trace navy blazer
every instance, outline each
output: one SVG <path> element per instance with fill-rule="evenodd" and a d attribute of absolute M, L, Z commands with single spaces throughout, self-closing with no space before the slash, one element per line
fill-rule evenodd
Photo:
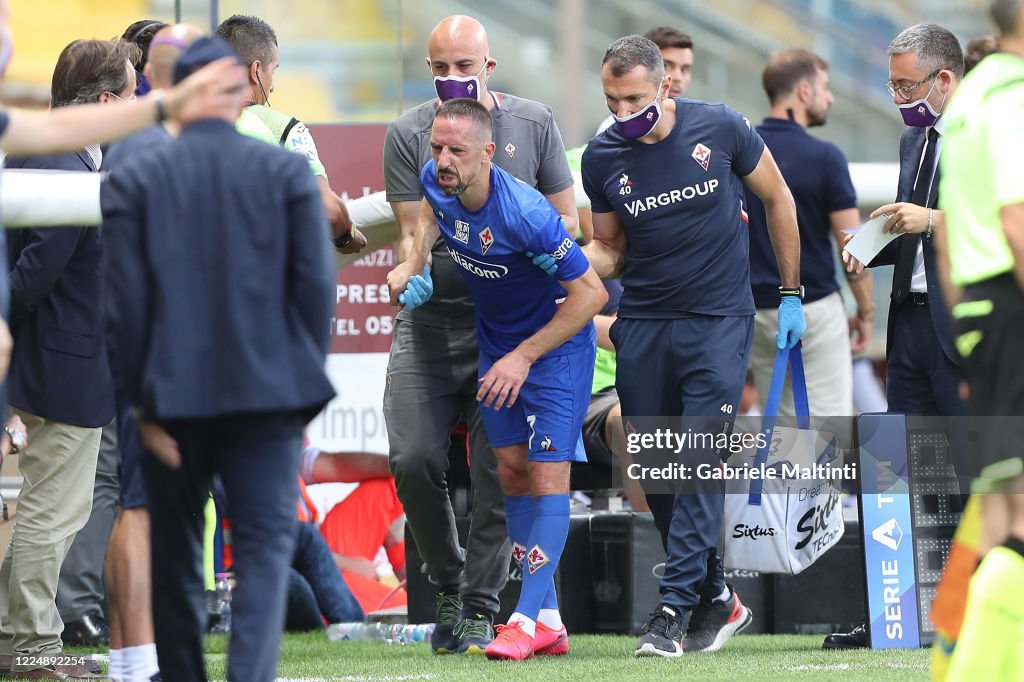
<path fill-rule="evenodd" d="M 954 346 L 952 325 L 941 287 L 933 242 L 921 235 L 929 302 L 930 315 L 943 352 L 954 364 L 959 364 L 959 355 Z M 900 250 L 911 247 L 912 242 L 903 236 L 889 243 L 872 261 L 868 266 L 895 265 L 888 317 L 889 330 L 893 328 L 896 312 L 910 294 L 910 284 L 912 277 L 912 259 L 907 259 L 911 269 L 900 267 Z M 900 174 L 896 202 L 909 202 L 911 196 L 927 133 L 927 128 L 908 127 L 900 138 Z M 928 199 L 927 207 L 934 208 L 938 205 L 940 178 L 940 170 L 936 167 L 936 174 Z M 887 357 L 891 347 L 892 333 L 887 334 Z"/>
<path fill-rule="evenodd" d="M 114 396 L 109 362 L 105 346 L 103 247 L 100 227 L 62 227 L 9 230 L 7 249 L 11 298 L 10 323 L 14 346 L 8 384 L 10 404 L 35 415 L 81 427 L 99 427 L 108 424 L 114 417 Z M 92 159 L 86 151 L 76 153 L 32 158 L 7 158 L 6 167 L 84 171 L 95 171 Z"/>
<path fill-rule="evenodd" d="M 101 191 L 110 278 L 110 317 L 119 347 L 115 356 L 128 403 L 154 420 L 205 419 L 234 414 L 269 412 L 299 412 L 311 419 L 335 393 L 324 369 L 335 302 L 333 248 L 318 186 L 304 157 L 241 135 L 225 120 L 209 119 L 187 125 L 176 140 L 129 161 L 113 171 Z"/>

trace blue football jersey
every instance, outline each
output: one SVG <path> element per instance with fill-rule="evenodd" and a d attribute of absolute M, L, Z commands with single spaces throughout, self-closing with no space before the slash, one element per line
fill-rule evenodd
<path fill-rule="evenodd" d="M 746 222 L 740 217 L 744 185 L 741 179 L 756 169 L 765 144 L 742 116 L 725 106 L 675 98 L 676 122 L 668 137 L 650 144 L 624 138 L 613 126 L 591 140 L 582 158 L 583 183 L 595 213 L 617 213 L 627 236 L 624 268 L 621 279 L 624 288 L 618 315 L 624 318 L 671 318 L 698 315 L 754 315 L 749 276 L 749 248 Z"/>
<path fill-rule="evenodd" d="M 468 285 L 476 308 L 478 334 L 481 351 L 499 359 L 550 322 L 557 309 L 557 302 L 567 294 L 558 281 L 574 281 L 588 270 L 589 262 L 575 242 L 564 230 L 562 218 L 548 200 L 535 189 L 495 166 L 490 169 L 491 190 L 486 203 L 477 211 L 468 211 L 455 196 L 446 196 L 437 182 L 435 165 L 433 159 L 425 164 L 420 174 L 424 197 L 432 208 L 448 251 Z M 576 335 L 547 355 L 563 355 L 595 343 L 596 335 L 591 321 Z M 556 277 L 546 275 L 525 253 L 550 253 L 559 262 Z"/>

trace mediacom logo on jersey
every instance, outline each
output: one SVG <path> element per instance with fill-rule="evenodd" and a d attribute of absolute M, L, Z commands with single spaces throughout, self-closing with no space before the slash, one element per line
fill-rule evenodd
<path fill-rule="evenodd" d="M 505 266 L 487 263 L 473 259 L 460 253 L 449 246 L 446 247 L 453 260 L 463 268 L 472 274 L 480 278 L 492 280 L 502 278 L 508 274 L 508 270 Z"/>
<path fill-rule="evenodd" d="M 661 193 L 655 196 L 644 197 L 625 203 L 625 208 L 633 217 L 637 217 L 639 213 L 654 209 L 659 206 L 665 206 L 684 201 L 691 200 L 699 196 L 706 196 L 714 193 L 720 183 L 717 179 L 711 179 L 701 183 Z"/>

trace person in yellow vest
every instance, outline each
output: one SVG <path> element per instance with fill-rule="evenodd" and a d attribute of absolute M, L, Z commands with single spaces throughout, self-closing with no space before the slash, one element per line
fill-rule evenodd
<path fill-rule="evenodd" d="M 326 170 L 319 158 L 315 142 L 307 127 L 299 120 L 276 111 L 269 106 L 269 95 L 274 89 L 274 74 L 279 65 L 277 36 L 270 24 L 256 17 L 245 15 L 233 15 L 219 24 L 216 34 L 223 39 L 241 56 L 247 67 L 249 101 L 240 120 L 247 131 L 259 128 L 252 119 L 257 119 L 264 124 L 270 141 L 307 158 L 316 176 L 336 248 L 343 253 L 356 253 L 366 246 L 367 240 L 352 223 L 344 203 L 330 188 Z"/>
<path fill-rule="evenodd" d="M 981 528 L 977 551 L 981 560 L 970 582 L 962 629 L 951 660 L 947 679 L 1021 680 L 1024 676 L 1024 595 L 1019 588 L 1024 581 L 1024 432 L 1019 425 L 1021 407 L 1024 403 L 1024 363 L 1018 346 L 1024 334 L 1024 180 L 1020 172 L 1024 135 L 1020 112 L 1024 109 L 1024 0 L 992 0 L 991 13 L 998 30 L 1001 53 L 987 56 L 963 81 L 947 112 L 947 134 L 940 164 L 944 176 L 940 207 L 947 213 L 946 230 L 939 233 L 940 250 L 948 264 L 948 284 L 956 327 L 956 343 L 969 384 L 971 413 L 981 419 L 974 429 L 981 436 L 972 453 L 977 466 L 971 492 L 980 500 Z"/>

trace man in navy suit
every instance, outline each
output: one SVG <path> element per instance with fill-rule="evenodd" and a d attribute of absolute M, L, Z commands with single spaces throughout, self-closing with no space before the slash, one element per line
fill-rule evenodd
<path fill-rule="evenodd" d="M 108 260 L 112 331 L 119 343 L 114 361 L 150 456 L 144 463 L 152 529 L 153 611 L 159 666 L 164 679 L 186 682 L 205 679 L 202 636 L 206 610 L 202 582 L 202 514 L 213 474 L 220 474 L 232 511 L 232 538 L 237 569 L 227 679 L 260 682 L 273 681 L 282 636 L 287 580 L 295 546 L 297 483 L 304 425 L 335 395 L 324 369 L 334 305 L 334 271 L 328 224 L 317 185 L 304 157 L 238 134 L 234 127 L 245 97 L 240 78 L 236 97 L 214 116 L 184 125 L 179 138 L 131 161 L 111 175 L 102 195 Z M 173 71 L 177 83 L 198 67 L 234 52 L 219 38 L 201 38 L 183 52 Z"/>
<path fill-rule="evenodd" d="M 104 339 L 104 309 L 103 250 L 100 227 L 67 227 L 58 229 L 29 229 L 12 231 L 8 244 L 9 285 L 11 292 L 10 326 L 15 342 L 8 384 L 11 408 L 27 425 L 29 442 L 18 463 L 24 477 L 12 541 L 0 569 L 0 650 L 15 655 L 13 673 L 28 673 L 36 667 L 31 658 L 60 653 L 63 625 L 54 602 L 60 569 L 77 533 L 89 521 L 101 430 L 114 416 L 113 388 Z M 137 80 L 129 62 L 137 49 L 133 44 L 78 39 L 64 49 L 55 68 L 51 93 L 53 107 L 133 98 Z M 99 145 L 91 145 L 75 153 L 45 157 L 7 159 L 7 167 L 98 172 L 102 160 Z"/>
<path fill-rule="evenodd" d="M 902 235 L 879 254 L 868 266 L 895 265 L 888 322 L 887 355 L 887 394 L 890 412 L 953 416 L 965 414 L 959 396 L 959 356 L 953 344 L 952 327 L 940 284 L 933 242 L 934 231 L 945 229 L 945 213 L 936 208 L 939 191 L 938 157 L 941 152 L 944 121 L 942 114 L 963 74 L 963 54 L 958 40 L 950 31 L 933 24 L 919 24 L 903 30 L 890 44 L 890 80 L 888 88 L 908 127 L 900 141 L 900 176 L 896 203 L 879 207 L 870 217 L 889 213 L 884 230 Z"/>
<path fill-rule="evenodd" d="M 945 213 L 937 209 L 940 177 L 938 162 L 945 122 L 942 115 L 965 71 L 961 44 L 951 32 L 934 24 L 918 24 L 902 31 L 888 47 L 890 82 L 886 85 L 908 128 L 900 139 L 900 174 L 896 203 L 884 205 L 871 213 L 871 219 L 888 213 L 884 231 L 902 234 L 878 254 L 867 266 L 894 265 L 888 322 L 887 349 L 887 408 L 892 412 L 923 415 L 964 416 L 965 408 L 959 396 L 959 355 L 953 343 L 952 325 L 942 290 L 933 241 L 935 232 L 945 230 Z M 867 631 L 863 625 L 851 632 L 828 635 L 824 648 L 855 648 L 867 646 Z M 846 254 L 850 266 L 860 266 Z"/>

